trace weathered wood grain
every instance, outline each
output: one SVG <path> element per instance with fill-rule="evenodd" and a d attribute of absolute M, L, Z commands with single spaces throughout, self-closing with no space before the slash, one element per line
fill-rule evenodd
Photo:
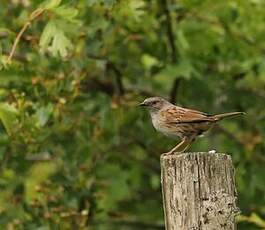
<path fill-rule="evenodd" d="M 235 217 L 239 211 L 236 205 L 237 196 L 234 178 L 234 170 L 231 158 L 229 155 L 217 153 L 186 153 L 177 155 L 161 155 L 161 177 L 163 200 L 165 220 L 166 230 L 236 230 Z"/>

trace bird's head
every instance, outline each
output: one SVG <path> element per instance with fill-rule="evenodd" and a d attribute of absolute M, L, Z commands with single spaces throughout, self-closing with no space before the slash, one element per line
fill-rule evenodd
<path fill-rule="evenodd" d="M 160 97 L 151 97 L 146 99 L 141 103 L 139 104 L 140 106 L 145 107 L 151 112 L 156 112 L 164 108 L 165 106 L 170 105 L 171 105 L 171 103 L 164 99 Z"/>

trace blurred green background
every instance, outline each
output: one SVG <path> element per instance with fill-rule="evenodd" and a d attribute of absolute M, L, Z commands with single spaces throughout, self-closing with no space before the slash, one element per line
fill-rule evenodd
<path fill-rule="evenodd" d="M 136 105 L 150 95 L 162 96 L 179 105 L 211 113 L 218 113 L 234 111 L 246 111 L 246 116 L 233 119 L 227 119 L 192 146 L 191 151 L 207 151 L 211 149 L 232 155 L 235 168 L 238 193 L 238 204 L 242 212 L 238 219 L 239 229 L 248 230 L 265 229 L 265 42 L 265 0 L 214 1 L 210 0 L 90 0 L 69 1 L 51 0 L 1 0 L 0 15 L 0 163 L 0 229 L 19 229 L 36 230 L 63 229 L 117 230 L 149 230 L 164 229 L 160 182 L 159 156 L 177 143 L 154 131 L 147 112 L 139 109 Z M 16 37 L 18 42 L 13 57 L 8 58 Z M 17 37 L 24 25 L 22 37 Z"/>

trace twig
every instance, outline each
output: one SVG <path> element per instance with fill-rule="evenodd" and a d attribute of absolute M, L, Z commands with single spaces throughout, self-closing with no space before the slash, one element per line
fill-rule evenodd
<path fill-rule="evenodd" d="M 20 31 L 17 35 L 12 47 L 11 51 L 7 60 L 8 63 L 10 63 L 12 59 L 12 57 L 13 57 L 17 46 L 21 38 L 21 37 L 28 27 L 30 26 L 31 22 L 41 15 L 44 11 L 44 9 L 40 8 L 37 9 L 31 13 L 30 17 L 29 18 Z"/>
<path fill-rule="evenodd" d="M 99 80 L 98 78 L 94 77 L 89 77 L 82 83 L 82 87 L 83 91 L 94 91 L 92 92 L 98 91 L 102 92 L 110 96 L 113 96 L 115 92 L 115 88 L 114 83 L 108 80 Z M 124 91 L 132 93 L 135 93 L 142 96 L 147 97 L 155 96 L 156 94 L 153 92 L 146 89 L 137 87 L 133 85 L 130 86 L 130 85 L 125 88 L 124 87 Z"/>
<path fill-rule="evenodd" d="M 16 54 L 14 54 L 13 56 L 13 60 L 14 59 L 21 62 L 26 63 L 28 62 L 28 59 L 24 56 Z M 3 50 L 2 53 L 2 54 L 7 55 L 9 55 L 9 52 L 7 50 Z"/>

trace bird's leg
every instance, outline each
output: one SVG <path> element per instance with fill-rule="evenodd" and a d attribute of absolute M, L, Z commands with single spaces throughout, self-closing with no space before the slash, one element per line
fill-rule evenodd
<path fill-rule="evenodd" d="M 183 145 L 184 148 L 183 149 L 178 151 L 179 152 L 183 152 L 189 148 L 191 144 L 195 141 L 196 137 L 195 135 L 194 137 L 187 139 L 185 139 L 186 143 L 187 144 Z"/>
<path fill-rule="evenodd" d="M 183 153 L 181 152 L 185 152 L 185 149 L 186 151 L 195 140 L 196 139 L 196 135 L 195 137 L 187 139 L 183 139 L 185 140 L 185 146 L 183 143 L 183 149 L 182 150 L 178 150 L 178 152 Z"/>
<path fill-rule="evenodd" d="M 186 141 L 186 144 L 183 149 L 179 151 L 181 153 L 186 151 L 184 150 L 187 150 L 190 146 L 191 142 L 190 141 Z"/>
<path fill-rule="evenodd" d="M 189 146 L 190 145 L 190 141 L 189 141 L 185 139 L 182 140 L 182 141 L 171 150 L 167 153 L 164 154 L 166 155 L 170 155 L 175 153 L 176 152 L 180 153 L 185 151 Z"/>

